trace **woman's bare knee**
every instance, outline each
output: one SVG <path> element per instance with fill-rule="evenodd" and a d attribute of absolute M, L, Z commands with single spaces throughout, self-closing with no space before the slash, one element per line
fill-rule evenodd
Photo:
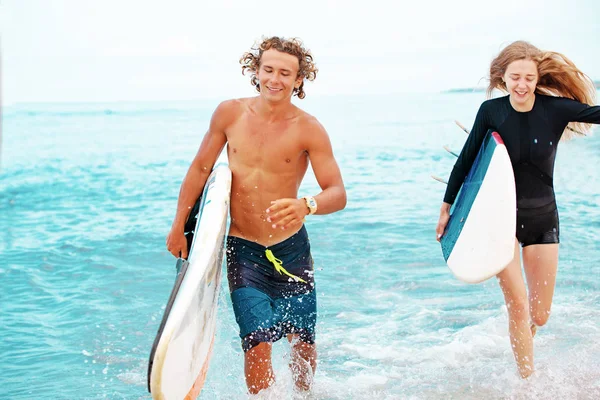
<path fill-rule="evenodd" d="M 542 326 L 546 324 L 550 316 L 550 310 L 544 310 L 546 309 L 542 310 L 534 310 L 531 315 L 532 322 L 536 325 L 538 326 Z"/>
<path fill-rule="evenodd" d="M 528 303 L 526 299 L 516 298 L 518 299 L 507 299 L 506 303 L 508 311 L 510 321 L 514 323 L 528 322 L 529 316 Z"/>

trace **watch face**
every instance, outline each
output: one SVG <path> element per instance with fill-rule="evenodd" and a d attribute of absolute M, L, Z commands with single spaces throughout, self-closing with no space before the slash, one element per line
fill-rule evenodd
<path fill-rule="evenodd" d="M 316 212 L 316 210 L 317 206 L 316 201 L 313 197 L 306 196 L 304 199 L 305 199 L 306 204 L 309 209 L 311 215 L 312 214 Z"/>

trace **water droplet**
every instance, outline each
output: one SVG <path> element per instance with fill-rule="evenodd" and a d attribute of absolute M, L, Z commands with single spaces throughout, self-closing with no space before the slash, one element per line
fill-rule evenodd
<path fill-rule="evenodd" d="M 534 139 L 534 143 L 536 143 L 537 145 L 538 140 L 536 139 Z"/>
<path fill-rule="evenodd" d="M 553 144 L 552 140 L 551 142 L 550 140 L 550 146 L 554 145 Z"/>

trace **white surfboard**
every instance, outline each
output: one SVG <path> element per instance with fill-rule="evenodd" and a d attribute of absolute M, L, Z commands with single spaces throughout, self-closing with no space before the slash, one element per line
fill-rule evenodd
<path fill-rule="evenodd" d="M 179 260 L 183 266 L 180 270 L 151 353 L 148 371 L 148 386 L 153 398 L 169 400 L 196 399 L 202 389 L 208 368 L 215 335 L 218 297 L 220 286 L 227 218 L 229 207 L 232 174 L 228 166 L 225 148 L 215 165 L 207 181 L 203 193 L 188 261 Z"/>
<path fill-rule="evenodd" d="M 510 159 L 501 137 L 497 132 L 488 131 L 474 163 L 461 188 L 450 212 L 451 216 L 444 235 L 441 240 L 442 251 L 448 266 L 457 278 L 468 283 L 479 283 L 501 272 L 512 259 L 514 255 L 516 228 L 516 192 L 514 175 Z"/>

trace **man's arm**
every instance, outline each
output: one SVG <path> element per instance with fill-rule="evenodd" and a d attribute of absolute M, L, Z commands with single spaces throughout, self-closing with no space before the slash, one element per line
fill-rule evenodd
<path fill-rule="evenodd" d="M 226 129 L 235 114 L 236 105 L 234 101 L 228 101 L 220 104 L 213 114 L 208 130 L 204 136 L 198 151 L 189 168 L 182 182 L 178 199 L 176 214 L 173 221 L 171 229 L 167 237 L 167 248 L 174 256 L 187 258 L 187 243 L 184 234 L 184 227 L 191 209 L 200 195 L 215 162 L 227 142 Z"/>
<path fill-rule="evenodd" d="M 328 134 L 321 124 L 315 118 L 308 122 L 309 128 L 307 133 L 308 143 L 307 149 L 312 168 L 318 183 L 322 190 L 322 192 L 314 196 L 317 206 L 316 214 L 329 214 L 343 209 L 346 205 L 347 200 L 345 188 L 339 167 L 334 157 L 331 143 Z"/>
<path fill-rule="evenodd" d="M 307 141 L 305 144 L 313 171 L 322 191 L 314 197 L 317 204 L 316 214 L 329 214 L 343 209 L 346 204 L 346 192 L 338 165 L 333 155 L 332 147 L 326 131 L 316 119 L 312 118 L 301 128 Z M 271 222 L 273 228 L 287 229 L 302 224 L 305 216 L 310 213 L 304 199 L 287 198 L 273 201 L 266 211 L 268 216 L 267 221 Z"/>

